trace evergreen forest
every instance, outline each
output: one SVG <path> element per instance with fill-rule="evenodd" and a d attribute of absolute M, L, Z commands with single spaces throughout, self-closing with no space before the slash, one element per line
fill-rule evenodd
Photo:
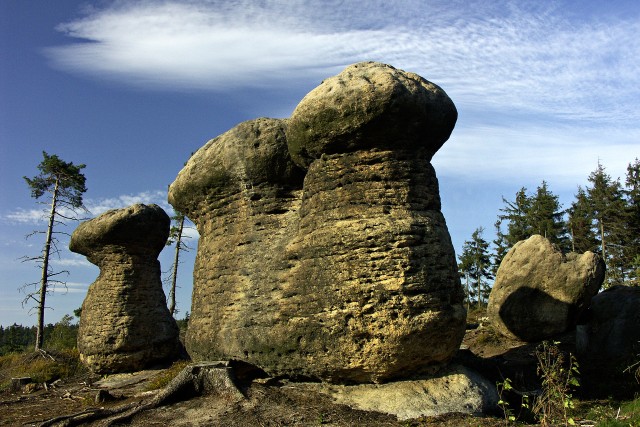
<path fill-rule="evenodd" d="M 640 286 L 640 162 L 637 158 L 627 166 L 625 179 L 611 177 L 601 163 L 588 177 L 588 184 L 584 187 L 579 186 L 571 205 L 565 208 L 561 205 L 558 198 L 544 180 L 533 192 L 523 187 L 515 195 L 513 199 L 502 198 L 504 204 L 493 226 L 495 230 L 495 240 L 487 241 L 483 235 L 486 229 L 482 226 L 478 227 L 464 244 L 458 258 L 458 266 L 468 305 L 486 306 L 493 281 L 502 260 L 512 246 L 536 234 L 544 236 L 565 253 L 591 251 L 602 256 L 607 268 L 604 288 L 619 285 Z"/>

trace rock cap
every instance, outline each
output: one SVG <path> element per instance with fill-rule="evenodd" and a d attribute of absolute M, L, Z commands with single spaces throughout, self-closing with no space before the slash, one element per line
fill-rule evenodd
<path fill-rule="evenodd" d="M 323 154 L 341 153 L 373 148 L 397 149 L 408 148 L 425 151 L 430 158 L 449 138 L 457 119 L 457 111 L 452 101 L 441 88 L 416 74 L 399 70 L 389 65 L 375 62 L 362 62 L 349 66 L 339 74 L 325 80 L 303 98 L 291 115 L 287 132 L 287 139 L 291 156 L 298 165 L 305 167 Z"/>

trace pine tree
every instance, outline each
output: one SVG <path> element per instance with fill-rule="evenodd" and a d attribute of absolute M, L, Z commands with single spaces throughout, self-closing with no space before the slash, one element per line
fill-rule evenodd
<path fill-rule="evenodd" d="M 176 310 L 176 293 L 178 270 L 180 262 L 180 252 L 185 251 L 189 251 L 191 248 L 186 244 L 184 240 L 187 236 L 183 235 L 186 217 L 183 213 L 176 211 L 172 219 L 173 224 L 170 230 L 170 235 L 166 245 L 169 246 L 175 244 L 174 256 L 174 260 L 171 268 L 171 272 L 168 278 L 170 285 L 168 301 L 168 307 L 171 315 L 173 316 Z"/>
<path fill-rule="evenodd" d="M 543 236 L 556 245 L 565 252 L 569 252 L 570 244 L 567 234 L 567 227 L 563 217 L 565 213 L 562 209 L 557 196 L 552 193 L 548 188 L 546 181 L 543 181 L 541 185 L 537 188 L 535 196 L 530 198 L 530 205 L 526 215 L 528 224 L 532 234 L 538 234 Z"/>
<path fill-rule="evenodd" d="M 598 242 L 595 234 L 593 230 L 595 219 L 592 207 L 587 193 L 582 187 L 578 187 L 578 192 L 575 196 L 575 200 L 572 204 L 568 211 L 569 218 L 568 224 L 571 240 L 572 251 L 580 253 L 588 251 L 596 251 L 598 246 Z"/>
<path fill-rule="evenodd" d="M 460 261 L 459 265 L 461 274 L 466 278 L 468 299 L 468 305 L 473 295 L 478 307 L 482 306 L 488 298 L 490 287 L 489 281 L 494 277 L 491 271 L 491 259 L 488 251 L 489 243 L 481 237 L 484 229 L 481 227 L 474 231 L 469 241 L 465 241 L 462 253 L 459 257 Z"/>
<path fill-rule="evenodd" d="M 507 232 L 501 236 L 500 246 L 506 243 L 508 249 L 520 241 L 528 238 L 535 234 L 542 235 L 565 251 L 569 250 L 570 244 L 567 234 L 567 227 L 564 217 L 565 213 L 561 208 L 558 197 L 549 190 L 547 183 L 543 181 L 534 195 L 529 195 L 524 186 L 516 194 L 515 200 L 511 202 L 502 197 L 506 207 L 500 210 L 503 214 L 498 217 L 499 223 L 507 222 Z"/>
<path fill-rule="evenodd" d="M 40 281 L 24 285 L 23 289 L 33 285 L 37 290 L 27 293 L 22 305 L 32 299 L 36 304 L 38 313 L 35 348 L 39 351 L 42 347 L 44 338 L 44 314 L 46 306 L 46 296 L 57 285 L 65 285 L 62 281 L 55 279 L 55 277 L 67 271 L 54 272 L 51 267 L 50 260 L 51 255 L 59 252 L 56 235 L 55 226 L 65 224 L 64 220 L 77 220 L 77 210 L 83 207 L 83 195 L 87 190 L 85 184 L 86 180 L 81 170 L 86 167 L 84 164 L 76 165 L 62 161 L 57 155 L 49 155 L 43 151 L 43 160 L 38 166 L 40 173 L 33 178 L 24 178 L 31 191 L 31 196 L 36 199 L 48 194 L 49 213 L 47 217 L 48 225 L 46 231 L 36 231 L 30 234 L 45 234 L 45 241 L 41 255 L 34 257 L 25 257 L 24 261 L 34 261 L 40 266 L 41 272 Z"/>
<path fill-rule="evenodd" d="M 530 197 L 526 193 L 527 189 L 523 187 L 516 193 L 515 202 L 510 202 L 503 197 L 502 199 L 506 206 L 500 210 L 505 214 L 499 216 L 500 221 L 507 221 L 507 232 L 504 237 L 508 247 L 512 247 L 517 242 L 528 238 L 533 234 L 528 219 L 528 213 L 532 202 Z"/>
<path fill-rule="evenodd" d="M 625 261 L 629 264 L 628 278 L 629 284 L 636 286 L 640 286 L 640 160 L 636 157 L 634 162 L 628 164 L 624 191 L 627 205 L 627 216 L 628 222 L 627 226 L 628 234 L 628 240 L 624 252 Z"/>
<path fill-rule="evenodd" d="M 506 237 L 502 231 L 501 222 L 499 218 L 494 224 L 496 232 L 496 237 L 493 241 L 494 249 L 493 253 L 491 257 L 491 272 L 494 277 L 497 275 L 497 272 L 504 257 L 507 253 L 509 249 L 506 239 Z"/>
<path fill-rule="evenodd" d="M 622 187 L 619 180 L 613 180 L 606 172 L 604 167 L 599 163 L 597 169 L 591 173 L 588 179 L 591 185 L 587 190 L 597 229 L 596 238 L 600 247 L 599 251 L 607 266 L 607 284 L 611 286 L 617 284 L 623 284 L 630 263 L 625 262 L 624 249 L 629 238 L 629 232 L 626 228 L 628 222 L 627 213 L 628 213 Z"/>

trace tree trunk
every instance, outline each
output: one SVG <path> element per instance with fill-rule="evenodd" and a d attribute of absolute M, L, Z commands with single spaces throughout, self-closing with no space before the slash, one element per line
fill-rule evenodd
<path fill-rule="evenodd" d="M 171 315 L 173 316 L 175 311 L 175 303 L 176 299 L 175 297 L 177 278 L 178 269 L 179 261 L 179 256 L 181 248 L 181 242 L 184 223 L 184 215 L 182 215 L 180 219 L 177 236 L 173 267 L 171 288 L 169 294 L 169 310 Z"/>
<path fill-rule="evenodd" d="M 469 276 L 469 272 L 465 273 L 466 284 L 467 294 L 467 311 L 471 310 L 470 309 L 470 293 Z"/>
<path fill-rule="evenodd" d="M 49 260 L 52 241 L 54 221 L 55 220 L 57 199 L 59 190 L 59 181 L 57 178 L 55 185 L 52 198 L 49 220 L 45 244 L 43 252 L 43 259 L 41 281 L 39 293 L 38 310 L 38 318 L 36 336 L 35 350 L 37 351 L 42 349 L 44 337 L 44 316 L 45 304 L 48 281 Z"/>
<path fill-rule="evenodd" d="M 604 221 L 600 220 L 601 243 L 601 252 L 603 260 L 606 264 L 606 249 L 605 242 L 604 225 Z"/>

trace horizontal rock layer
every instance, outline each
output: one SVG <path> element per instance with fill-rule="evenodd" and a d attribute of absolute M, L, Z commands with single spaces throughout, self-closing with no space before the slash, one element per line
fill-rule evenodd
<path fill-rule="evenodd" d="M 353 108 L 358 120 L 341 126 L 332 120 L 324 129 L 315 116 L 326 114 L 331 102 L 316 102 L 314 96 L 305 97 L 290 120 L 261 119 L 245 122 L 212 140 L 193 155 L 169 189 L 169 201 L 196 224 L 201 237 L 194 272 L 194 286 L 190 324 L 186 340 L 187 349 L 194 359 L 238 359 L 258 366 L 271 374 L 311 377 L 337 382 L 369 382 L 401 377 L 445 363 L 456 351 L 464 333 L 466 315 L 453 247 L 440 208 L 437 179 L 429 159 L 449 135 L 455 121 L 455 108 L 441 88 L 397 70 L 380 64 L 368 63 L 347 68 L 340 79 L 344 97 L 335 89 L 331 95 Z M 375 76 L 375 83 L 367 87 L 367 97 L 356 102 L 362 91 L 350 89 L 350 80 L 362 81 Z M 401 119 L 417 125 L 406 129 L 394 122 Z M 375 130 L 393 126 L 395 130 L 379 136 Z"/>

